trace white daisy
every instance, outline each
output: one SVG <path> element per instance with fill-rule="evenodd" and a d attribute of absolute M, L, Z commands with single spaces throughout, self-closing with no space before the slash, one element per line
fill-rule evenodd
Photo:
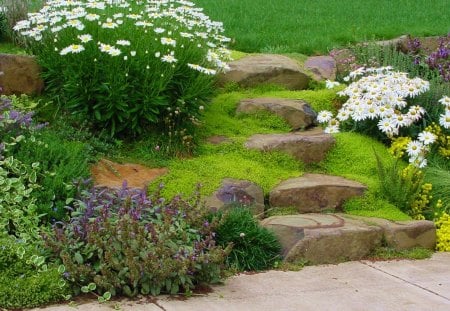
<path fill-rule="evenodd" d="M 66 55 L 70 53 L 72 54 L 79 53 L 85 50 L 83 46 L 81 45 L 79 45 L 73 44 L 65 48 L 60 51 L 60 55 Z"/>
<path fill-rule="evenodd" d="M 418 136 L 418 140 L 422 142 L 425 145 L 429 145 L 434 143 L 436 139 L 436 136 L 432 133 L 428 131 L 422 131 Z"/>
<path fill-rule="evenodd" d="M 320 123 L 326 123 L 330 121 L 333 116 L 333 115 L 330 111 L 322 110 L 324 111 L 320 111 L 317 116 L 317 121 Z"/>
<path fill-rule="evenodd" d="M 177 60 L 174 56 L 170 55 L 164 55 L 161 59 L 161 61 L 169 63 L 173 63 L 177 62 Z"/>
<path fill-rule="evenodd" d="M 83 43 L 86 43 L 92 40 L 92 36 L 89 34 L 85 34 L 77 36 L 79 40 Z"/>
<path fill-rule="evenodd" d="M 414 140 L 413 140 L 409 142 L 406 147 L 406 151 L 410 157 L 417 157 L 424 152 L 424 146 L 422 142 Z"/>

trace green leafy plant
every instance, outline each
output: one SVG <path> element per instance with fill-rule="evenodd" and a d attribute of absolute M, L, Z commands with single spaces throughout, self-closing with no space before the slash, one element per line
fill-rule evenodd
<path fill-rule="evenodd" d="M 94 122 L 99 128 L 107 127 L 111 134 L 119 133 L 138 134 L 150 128 L 166 132 L 176 136 L 178 131 L 188 131 L 196 125 L 202 109 L 213 90 L 214 75 L 225 68 L 229 52 L 224 46 L 229 39 L 222 35 L 222 24 L 212 21 L 191 3 L 180 1 L 131 1 L 125 0 L 93 3 L 84 1 L 72 2 L 53 0 L 29 20 L 19 22 L 14 28 L 28 41 L 30 49 L 44 69 L 43 75 L 49 96 L 61 103 L 72 112 L 77 113 Z"/>
<path fill-rule="evenodd" d="M 48 247 L 60 257 L 66 269 L 65 276 L 72 285 L 76 293 L 92 291 L 104 298 L 107 291 L 113 296 L 118 295 L 135 296 L 139 294 L 148 294 L 157 295 L 162 292 L 174 294 L 180 292 L 189 292 L 200 282 L 216 282 L 220 279 L 224 261 L 228 251 L 227 247 L 216 246 L 214 238 L 214 223 L 206 220 L 207 211 L 199 204 L 199 198 L 195 197 L 192 201 L 185 201 L 178 196 L 167 202 L 156 193 L 148 197 L 143 190 L 129 189 L 125 185 L 117 190 L 95 188 L 84 192 L 76 203 L 76 207 L 72 212 L 70 222 L 55 225 L 55 235 L 46 239 Z"/>
<path fill-rule="evenodd" d="M 223 215 L 217 230 L 217 241 L 219 245 L 225 246 L 231 243 L 233 247 L 227 258 L 227 262 L 230 266 L 242 271 L 257 271 L 272 268 L 276 262 L 280 260 L 281 246 L 275 235 L 267 229 L 260 226 L 258 222 L 247 208 L 243 207 L 236 207 L 231 209 Z"/>
<path fill-rule="evenodd" d="M 17 239 L 11 236 L 6 236 L 2 235 L 0 238 L 0 308 L 13 309 L 36 307 L 40 305 L 65 299 L 70 296 L 70 290 L 67 283 L 62 279 L 63 268 L 47 263 L 46 258 L 48 254 L 44 253 L 35 245 L 25 241 Z"/>

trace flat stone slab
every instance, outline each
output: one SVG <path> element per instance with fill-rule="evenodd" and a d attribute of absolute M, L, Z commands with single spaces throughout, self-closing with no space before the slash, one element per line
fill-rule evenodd
<path fill-rule="evenodd" d="M 307 59 L 304 64 L 305 68 L 309 70 L 313 73 L 313 77 L 318 81 L 329 80 L 336 80 L 337 67 L 336 62 L 333 57 L 329 56 L 312 56 Z"/>
<path fill-rule="evenodd" d="M 210 196 L 205 198 L 205 206 L 212 210 L 223 210 L 230 206 L 232 203 L 238 204 L 244 207 L 248 207 L 253 214 L 257 216 L 262 217 L 264 213 L 264 194 L 262 188 L 258 185 L 252 182 L 245 180 L 240 180 L 228 178 L 222 180 L 221 187 Z"/>
<path fill-rule="evenodd" d="M 313 163 L 322 161 L 326 157 L 326 153 L 334 146 L 335 140 L 332 135 L 323 132 L 322 128 L 315 128 L 302 132 L 297 132 L 282 134 L 257 134 L 250 137 L 245 144 L 245 147 L 249 149 L 255 149 L 263 151 L 280 151 L 288 153 L 298 160 L 305 163 Z"/>
<path fill-rule="evenodd" d="M 14 94 L 18 95 L 22 94 L 33 95 L 39 95 L 43 91 L 44 83 L 40 76 L 41 68 L 37 63 L 34 57 L 24 55 L 0 54 L 0 72 L 3 72 L 0 76 L 0 85 L 2 88 L 2 95 L 10 95 Z"/>
<path fill-rule="evenodd" d="M 99 162 L 91 167 L 91 172 L 95 185 L 101 187 L 116 188 L 120 188 L 125 179 L 129 188 L 145 188 L 152 181 L 168 172 L 167 168 L 149 168 L 142 165 L 130 163 L 120 164 L 102 158 Z"/>
<path fill-rule="evenodd" d="M 277 98 L 256 98 L 254 99 L 244 99 L 239 102 L 236 112 L 239 113 L 254 113 L 260 111 L 267 111 L 276 114 L 282 118 L 290 125 L 293 130 L 306 129 L 316 124 L 317 113 L 314 111 L 308 103 L 302 100 Z"/>
<path fill-rule="evenodd" d="M 436 240 L 434 224 L 430 221 L 409 221 L 395 222 L 377 218 L 360 217 L 342 214 L 301 214 L 297 215 L 275 216 L 265 219 L 260 223 L 265 227 L 271 229 L 277 236 L 282 244 L 285 261 L 290 262 L 301 260 L 306 260 L 314 264 L 327 263 L 335 263 L 348 260 L 357 260 L 363 258 L 383 243 L 390 247 L 398 249 L 407 249 L 419 246 L 434 249 Z M 302 234 L 291 234 L 296 232 L 302 232 Z"/>
<path fill-rule="evenodd" d="M 325 210 L 332 211 L 339 209 L 344 201 L 352 197 L 362 195 L 367 188 L 366 186 L 360 183 L 340 177 L 336 176 L 317 174 L 306 174 L 297 178 L 292 178 L 282 182 L 271 191 L 269 200 L 272 207 L 296 207 L 300 213 L 321 212 Z"/>
<path fill-rule="evenodd" d="M 234 82 L 244 87 L 253 87 L 262 84 L 275 84 L 280 85 L 290 90 L 301 90 L 307 88 L 310 78 L 301 68 L 297 62 L 285 56 L 272 54 L 262 54 L 258 55 L 250 55 L 238 60 L 229 63 L 230 69 L 219 78 L 222 85 L 228 82 Z"/>
<path fill-rule="evenodd" d="M 285 262 L 295 262 L 301 260 L 306 260 L 313 264 L 334 263 L 351 260 L 357 260 L 366 256 L 377 247 L 381 245 L 383 234 L 383 229 L 379 227 L 368 224 L 362 221 L 344 218 L 343 216 L 335 214 L 303 214 L 299 215 L 275 216 L 263 220 L 262 225 L 267 228 L 273 230 L 278 237 L 283 247 L 283 254 Z M 298 238 L 296 244 L 292 241 L 287 242 L 287 237 L 280 235 L 280 231 L 277 230 L 278 227 L 289 227 L 293 230 L 303 230 L 304 236 Z"/>

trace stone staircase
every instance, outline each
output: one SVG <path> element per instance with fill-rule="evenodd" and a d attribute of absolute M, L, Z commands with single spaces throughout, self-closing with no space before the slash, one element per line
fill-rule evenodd
<path fill-rule="evenodd" d="M 365 257 L 378 247 L 387 246 L 398 250 L 416 247 L 435 248 L 436 236 L 434 223 L 430 221 L 417 221 L 395 222 L 382 219 L 359 217 L 343 214 L 341 207 L 345 200 L 363 194 L 367 187 L 363 184 L 340 177 L 320 174 L 306 174 L 298 178 L 293 178 L 283 181 L 269 192 L 269 203 L 271 208 L 295 207 L 299 215 L 273 216 L 262 220 L 261 224 L 275 233 L 282 244 L 284 260 L 290 262 L 305 260 L 313 264 L 335 263 L 347 260 L 357 260 Z M 306 101 L 295 99 L 265 98 L 240 100 L 235 113 L 251 113 L 262 111 L 273 113 L 283 118 L 292 129 L 290 133 L 270 134 L 254 134 L 245 143 L 246 148 L 259 150 L 263 152 L 278 151 L 287 153 L 303 163 L 316 163 L 325 159 L 327 153 L 335 144 L 334 138 L 316 126 L 316 114 Z M 289 89 L 295 89 L 292 79 L 294 71 L 301 71 L 300 67 L 295 70 L 293 63 L 273 56 L 249 56 L 231 64 L 232 72 L 223 79 L 227 81 L 233 81 L 243 86 L 265 83 L 278 83 Z M 250 205 L 255 204 L 254 214 L 261 217 L 262 212 L 263 192 L 258 185 L 242 180 L 225 180 L 220 188 L 205 202 L 213 208 L 222 208 L 231 202 L 246 202 Z M 334 78 L 335 66 L 329 58 L 319 58 L 315 57 L 306 62 L 305 67 L 314 73 L 309 78 L 318 79 Z M 288 76 L 284 80 L 282 72 L 287 72 Z M 288 63 L 287 68 L 281 68 Z"/>

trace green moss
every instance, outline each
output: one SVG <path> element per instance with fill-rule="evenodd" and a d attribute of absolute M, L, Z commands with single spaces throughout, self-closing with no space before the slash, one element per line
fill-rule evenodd
<path fill-rule="evenodd" d="M 368 259 L 377 260 L 384 260 L 405 259 L 409 259 L 416 260 L 427 259 L 431 257 L 433 253 L 433 251 L 429 249 L 418 247 L 410 249 L 404 250 L 396 250 L 392 248 L 384 247 L 376 249 L 373 253 L 368 256 Z"/>
<path fill-rule="evenodd" d="M 238 60 L 248 55 L 248 53 L 243 52 L 235 50 L 231 50 L 231 58 L 234 60 Z"/>
<path fill-rule="evenodd" d="M 267 218 L 268 217 L 275 216 L 294 215 L 299 214 L 298 208 L 294 207 L 274 207 L 276 208 L 271 208 L 267 210 L 265 214 Z"/>
<path fill-rule="evenodd" d="M 291 157 L 285 154 L 277 153 L 263 153 L 259 151 L 244 149 L 241 143 L 233 143 L 229 144 L 223 144 L 218 146 L 206 145 L 201 149 L 201 153 L 196 157 L 191 159 L 173 159 L 168 166 L 170 172 L 157 181 L 165 184 L 163 191 L 163 196 L 168 197 L 181 193 L 186 195 L 194 192 L 197 183 L 202 183 L 202 188 L 201 193 L 204 195 L 209 195 L 215 191 L 219 186 L 222 179 L 227 178 L 232 178 L 249 180 L 256 183 L 262 187 L 266 194 L 277 184 L 283 180 L 291 177 L 295 177 L 301 175 L 301 165 Z"/>
<path fill-rule="evenodd" d="M 384 218 L 389 220 L 396 221 L 411 220 L 411 217 L 401 211 L 396 207 L 388 202 L 374 195 L 372 191 L 369 190 L 363 197 L 355 198 L 348 200 L 344 205 L 344 210 L 347 214 L 359 216 L 370 217 Z"/>
<path fill-rule="evenodd" d="M 3 42 L 1 43 L 0 44 L 0 53 L 9 54 L 13 54 L 24 55 L 28 54 L 23 49 L 11 43 Z"/>

